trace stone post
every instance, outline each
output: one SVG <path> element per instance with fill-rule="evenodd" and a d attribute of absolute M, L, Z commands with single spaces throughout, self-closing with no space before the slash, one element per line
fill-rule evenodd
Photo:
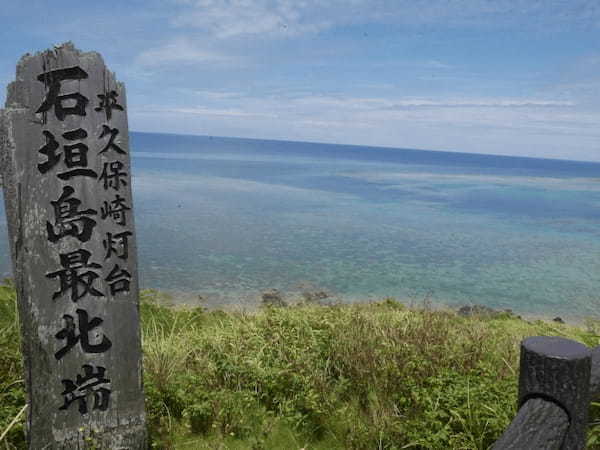
<path fill-rule="evenodd" d="M 125 88 L 106 67 L 99 53 L 82 53 L 68 43 L 40 53 L 23 56 L 17 66 L 16 79 L 8 88 L 6 108 L 0 118 L 0 157 L 12 260 L 17 292 L 28 401 L 27 430 L 30 449 L 104 448 L 109 449 L 142 449 L 146 447 L 139 312 L 139 296 L 135 233 L 132 201 Z"/>
<path fill-rule="evenodd" d="M 570 450 L 585 449 L 590 399 L 591 349 L 581 343 L 560 337 L 537 336 L 528 338 L 522 341 L 519 384 L 519 404 L 522 405 L 532 398 L 540 398 L 550 401 L 559 406 L 567 413 L 569 424 L 562 448 Z"/>

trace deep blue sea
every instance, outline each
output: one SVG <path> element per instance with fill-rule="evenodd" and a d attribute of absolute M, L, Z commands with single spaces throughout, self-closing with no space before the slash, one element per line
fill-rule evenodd
<path fill-rule="evenodd" d="M 175 291 L 192 301 L 220 304 L 252 304 L 265 289 L 277 288 L 291 299 L 304 290 L 325 290 L 333 297 L 354 301 L 393 297 L 418 304 L 425 299 L 445 305 L 481 304 L 528 314 L 573 316 L 600 315 L 600 164 L 580 162 L 399 149 L 211 137 L 132 133 L 133 181 L 141 286 Z M 4 211 L 0 219 L 0 272 L 10 274 Z"/>

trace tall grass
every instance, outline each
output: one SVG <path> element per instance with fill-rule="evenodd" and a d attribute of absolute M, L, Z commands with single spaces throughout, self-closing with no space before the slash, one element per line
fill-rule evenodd
<path fill-rule="evenodd" d="M 515 413 L 519 340 L 528 335 L 563 335 L 594 346 L 599 344 L 596 332 L 542 321 L 530 323 L 506 314 L 494 317 L 464 318 L 450 312 L 406 308 L 392 300 L 377 303 L 330 306 L 303 305 L 285 308 L 266 308 L 251 314 L 165 307 L 161 293 L 146 290 L 141 298 L 146 404 L 153 448 L 210 449 L 486 449 L 498 438 Z M 0 318 L 1 339 L 5 339 L 0 358 L 12 363 L 1 366 L 0 395 L 9 395 L 12 403 L 0 398 L 0 430 L 12 420 L 24 403 L 20 374 L 16 326 Z M 2 287 L 0 304 L 14 316 L 14 294 L 10 287 Z M 22 427 L 18 426 L 9 434 L 9 448 L 23 448 Z M 594 428 L 590 434 L 591 442 L 599 432 Z"/>
<path fill-rule="evenodd" d="M 14 288 L 9 279 L 0 285 L 0 435 L 4 435 L 4 439 L 0 443 L 5 449 L 24 448 L 25 443 L 24 436 L 23 420 L 13 422 L 14 419 L 22 416 L 22 410 L 25 403 L 25 393 L 23 381 L 23 375 L 22 360 L 19 346 L 20 342 L 16 304 L 16 296 Z"/>

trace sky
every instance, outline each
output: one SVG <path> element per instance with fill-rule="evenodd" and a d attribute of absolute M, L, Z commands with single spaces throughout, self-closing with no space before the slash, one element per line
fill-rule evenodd
<path fill-rule="evenodd" d="M 596 161 L 600 161 L 600 2 L 596 0 L 129 0 L 93 2 L 76 0 L 2 0 L 0 19 L 0 103 L 5 103 L 5 86 L 14 79 L 15 64 L 23 54 L 37 52 L 69 40 L 80 49 L 98 51 L 127 88 L 130 130 L 139 131 L 306 141 Z"/>

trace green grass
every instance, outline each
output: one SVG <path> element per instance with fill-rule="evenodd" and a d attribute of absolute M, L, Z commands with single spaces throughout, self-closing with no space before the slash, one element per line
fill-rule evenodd
<path fill-rule="evenodd" d="M 560 335 L 594 346 L 600 344 L 595 322 L 581 328 L 540 321 L 530 323 L 505 313 L 496 317 L 464 318 L 450 312 L 407 308 L 392 299 L 377 303 L 329 306 L 303 305 L 284 308 L 266 308 L 254 313 L 241 313 L 165 307 L 159 292 L 145 291 L 141 298 L 146 400 L 152 447 L 157 448 L 200 449 L 487 449 L 500 435 L 515 414 L 520 339 L 535 335 Z M 7 285 L 0 287 L 0 434 L 25 404 L 16 321 L 14 289 Z M 10 432 L 0 448 L 25 448 L 21 421 Z M 600 434 L 596 426 L 589 434 L 591 444 Z M 593 406 L 593 419 L 600 415 Z"/>

